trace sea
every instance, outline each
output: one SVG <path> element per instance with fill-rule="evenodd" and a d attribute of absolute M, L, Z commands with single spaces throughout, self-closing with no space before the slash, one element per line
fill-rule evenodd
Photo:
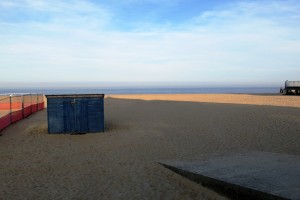
<path fill-rule="evenodd" d="M 279 93 L 279 87 L 103 87 L 105 88 L 97 87 L 65 87 L 67 88 L 59 87 L 22 87 L 17 88 L 0 88 L 0 94 L 8 94 L 31 93 L 42 93 L 47 95 L 56 94 L 118 94 L 272 94 Z"/>

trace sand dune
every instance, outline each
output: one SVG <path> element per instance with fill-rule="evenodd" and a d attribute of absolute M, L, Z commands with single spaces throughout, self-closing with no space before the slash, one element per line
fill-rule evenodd
<path fill-rule="evenodd" d="M 181 159 L 185 160 L 204 159 L 232 152 L 238 152 L 249 150 L 276 152 L 300 155 L 300 98 L 291 96 L 277 96 L 271 101 L 269 96 L 250 95 L 133 95 L 115 95 L 105 100 L 105 113 L 106 133 L 79 135 L 47 135 L 47 123 L 46 110 L 37 113 L 5 129 L 0 139 L 0 199 L 226 199 L 220 195 L 169 171 L 158 164 L 159 160 Z M 273 105 L 277 106 L 266 106 L 262 104 Z"/>

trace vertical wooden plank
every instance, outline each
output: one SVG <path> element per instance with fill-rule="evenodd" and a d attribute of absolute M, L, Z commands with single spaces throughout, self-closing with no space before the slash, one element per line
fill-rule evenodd
<path fill-rule="evenodd" d="M 64 118 L 64 114 L 63 99 L 48 99 L 48 106 L 47 110 L 48 116 L 48 132 L 51 133 L 64 133 L 65 131 L 64 123 L 65 119 Z"/>
<path fill-rule="evenodd" d="M 64 128 L 64 133 L 74 133 L 76 132 L 75 123 L 75 109 L 74 105 L 70 99 L 65 99 L 63 103 L 63 107 L 64 121 L 63 120 Z"/>
<path fill-rule="evenodd" d="M 90 132 L 103 132 L 104 130 L 104 114 L 103 99 L 101 98 L 91 98 L 88 103 L 88 108 L 89 114 L 88 118 L 89 122 L 89 128 Z"/>
<path fill-rule="evenodd" d="M 87 108 L 88 102 L 87 98 L 77 98 L 76 101 L 77 101 L 75 105 L 76 105 L 76 132 L 81 133 L 85 133 L 89 132 L 88 110 Z"/>

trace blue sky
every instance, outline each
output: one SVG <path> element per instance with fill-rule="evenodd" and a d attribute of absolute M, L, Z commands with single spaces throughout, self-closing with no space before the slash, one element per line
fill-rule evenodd
<path fill-rule="evenodd" d="M 300 0 L 280 0 L 276 1 L 264 0 L 259 1 L 217 0 L 113 0 L 0 0 L 0 56 L 1 82 L 149 82 L 250 83 L 281 83 L 286 80 L 300 80 Z"/>

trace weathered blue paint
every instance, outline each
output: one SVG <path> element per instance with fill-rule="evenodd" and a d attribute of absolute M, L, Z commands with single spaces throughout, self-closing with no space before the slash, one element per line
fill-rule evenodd
<path fill-rule="evenodd" d="M 94 94 L 92 95 L 46 95 L 47 99 L 48 125 L 48 133 L 83 133 L 104 132 L 104 94 Z"/>

